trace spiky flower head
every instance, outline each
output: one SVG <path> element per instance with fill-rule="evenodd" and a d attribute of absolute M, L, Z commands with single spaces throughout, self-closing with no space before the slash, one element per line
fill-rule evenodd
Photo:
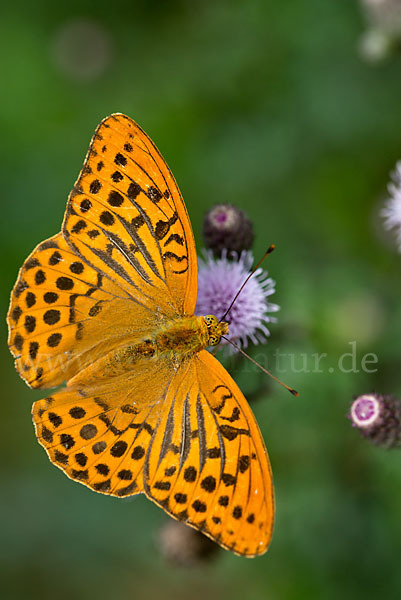
<path fill-rule="evenodd" d="M 247 250 L 251 248 L 254 238 L 253 227 L 252 223 L 243 211 L 238 208 L 228 204 L 218 204 L 208 211 L 205 216 L 203 224 L 203 234 L 205 246 L 213 251 L 215 256 L 221 256 L 223 248 L 229 253 L 233 251 L 240 253 L 243 250 Z"/>
<path fill-rule="evenodd" d="M 199 532 L 189 527 L 184 523 L 169 519 L 164 525 L 159 533 L 159 546 L 161 553 L 168 562 L 175 566 L 189 567 L 202 564 L 212 559 L 216 554 L 219 549 L 218 545 L 210 539 Z"/>
<path fill-rule="evenodd" d="M 367 19 L 370 23 L 372 28 L 386 32 L 395 36 L 399 36 L 401 33 L 401 6 L 399 0 L 360 0 L 360 1 L 366 12 Z"/>
<path fill-rule="evenodd" d="M 362 435 L 368 439 L 374 444 L 386 448 L 393 448 L 401 445 L 401 401 L 390 395 L 384 395 L 373 393 L 362 395 L 355 399 L 352 404 L 349 415 L 353 426 L 359 429 Z"/>
<path fill-rule="evenodd" d="M 397 237 L 399 250 L 401 251 L 401 161 L 398 161 L 395 171 L 391 174 L 392 180 L 388 186 L 390 197 L 382 211 L 382 215 L 385 219 L 384 225 L 388 229 L 394 229 Z"/>
<path fill-rule="evenodd" d="M 227 251 L 223 249 L 221 258 L 214 259 L 212 250 L 205 251 L 202 258 L 198 258 L 199 271 L 198 278 L 198 296 L 195 314 L 200 315 L 214 314 L 220 319 L 229 307 L 234 297 L 249 274 L 253 263 L 253 254 L 249 251 L 243 251 L 239 254 L 232 252 L 229 260 Z M 268 301 L 269 297 L 275 292 L 275 283 L 262 268 L 259 268 L 249 280 L 231 309 L 225 318 L 229 323 L 229 333 L 227 337 L 236 343 L 244 347 L 248 345 L 249 340 L 255 344 L 265 342 L 270 334 L 266 324 L 277 320 L 268 313 L 273 313 L 279 310 L 279 306 Z"/>
<path fill-rule="evenodd" d="M 361 57 L 368 62 L 377 63 L 386 59 L 399 50 L 399 44 L 401 37 L 401 5 L 400 0 L 359 0 L 364 10 L 368 24 L 366 31 L 362 35 L 359 45 Z"/>

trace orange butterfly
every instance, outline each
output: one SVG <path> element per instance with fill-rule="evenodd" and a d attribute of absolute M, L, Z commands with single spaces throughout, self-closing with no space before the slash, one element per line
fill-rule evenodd
<path fill-rule="evenodd" d="M 98 492 L 121 497 L 143 493 L 173 517 L 186 523 L 235 553 L 249 557 L 265 553 L 271 538 L 274 515 L 273 483 L 267 454 L 257 423 L 241 391 L 220 363 L 205 348 L 217 344 L 229 325 L 213 316 L 194 316 L 197 292 L 197 260 L 193 234 L 186 208 L 174 178 L 154 144 L 134 121 L 120 113 L 104 118 L 94 135 L 82 170 L 69 197 L 61 233 L 38 245 L 21 269 L 12 294 L 8 316 L 10 348 L 16 360 L 16 368 L 23 379 L 33 388 L 55 387 L 67 381 L 65 389 L 34 403 L 32 411 L 36 434 L 52 462 L 72 478 Z"/>

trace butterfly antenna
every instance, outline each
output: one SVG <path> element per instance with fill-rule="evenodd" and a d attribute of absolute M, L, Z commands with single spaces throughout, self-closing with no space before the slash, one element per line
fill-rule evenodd
<path fill-rule="evenodd" d="M 228 308 L 225 312 L 223 316 L 219 319 L 219 323 L 223 321 L 232 308 L 238 297 L 245 286 L 249 280 L 260 266 L 267 256 L 275 249 L 275 245 L 272 243 L 259 261 L 249 274 L 243 283 L 234 297 Z"/>
<path fill-rule="evenodd" d="M 261 365 L 245 352 L 242 348 L 226 337 L 222 335 L 222 339 L 223 339 L 234 347 L 238 351 L 264 372 L 264 373 L 268 375 L 281 385 L 286 389 L 293 395 L 297 397 L 299 396 L 299 393 L 295 390 L 287 385 L 276 377 L 270 372 L 268 371 Z"/>

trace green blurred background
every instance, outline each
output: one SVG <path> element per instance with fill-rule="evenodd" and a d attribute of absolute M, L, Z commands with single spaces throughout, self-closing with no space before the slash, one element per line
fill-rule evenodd
<path fill-rule="evenodd" d="M 249 365 L 233 373 L 246 394 L 260 398 L 253 406 L 269 450 L 275 476 L 277 517 L 273 542 L 267 555 L 249 561 L 221 550 L 211 561 L 189 570 L 170 565 L 160 553 L 158 533 L 168 518 L 143 497 L 123 501 L 102 496 L 72 482 L 51 465 L 35 439 L 29 408 L 44 392 L 29 390 L 16 374 L 5 341 L 1 351 L 2 406 L 0 448 L 2 473 L 0 562 L 3 598 L 110 598 L 276 600 L 401 597 L 401 454 L 369 446 L 345 419 L 352 395 L 373 390 L 401 395 L 400 350 L 401 328 L 401 259 L 390 236 L 383 231 L 380 212 L 390 172 L 401 155 L 401 55 L 394 54 L 378 65 L 364 61 L 357 47 L 368 24 L 358 3 L 352 0 L 232 1 L 142 1 L 53 3 L 24 1 L 3 6 L 0 23 L 1 79 L 0 101 L 2 216 L 0 223 L 1 309 L 5 317 L 9 294 L 23 260 L 37 243 L 59 231 L 67 197 L 81 167 L 93 130 L 103 117 L 118 110 L 132 116 L 156 142 L 174 172 L 185 198 L 199 248 L 204 210 L 223 200 L 244 208 L 255 223 L 257 258 L 272 241 L 278 248 L 265 265 L 278 284 L 274 300 L 282 306 L 269 343 L 252 354 L 275 368 L 274 351 L 286 354 L 278 374 L 302 393 L 297 400 L 269 380 L 266 391 L 260 392 L 261 377 Z M 359 372 L 341 372 L 337 362 L 355 340 Z M 362 356 L 372 352 L 378 355 L 378 371 L 370 374 L 359 369 Z M 313 353 L 328 353 L 319 372 L 313 372 Z"/>

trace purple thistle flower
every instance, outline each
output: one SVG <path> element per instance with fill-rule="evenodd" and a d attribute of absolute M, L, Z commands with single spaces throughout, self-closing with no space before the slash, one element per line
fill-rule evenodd
<path fill-rule="evenodd" d="M 353 426 L 359 429 L 362 435 L 368 439 L 374 444 L 386 448 L 392 448 L 401 445 L 401 401 L 389 395 L 384 395 L 374 393 L 361 395 L 352 403 L 349 415 Z"/>
<path fill-rule="evenodd" d="M 248 250 L 251 246 L 254 238 L 253 227 L 252 223 L 242 210 L 234 206 L 227 204 L 217 204 L 206 213 L 203 224 L 203 234 L 205 246 L 213 251 L 215 256 L 221 256 L 224 248 L 229 253 L 233 251 L 240 252 L 243 250 Z"/>
<path fill-rule="evenodd" d="M 392 182 L 389 182 L 388 189 L 390 197 L 387 201 L 385 206 L 381 213 L 385 220 L 384 224 L 387 229 L 395 229 L 399 249 L 401 252 L 401 161 L 398 161 L 395 171 L 391 174 Z"/>
<path fill-rule="evenodd" d="M 233 260 L 228 259 L 226 250 L 223 250 L 221 258 L 214 259 L 212 251 L 204 251 L 203 257 L 198 259 L 199 268 L 198 281 L 198 297 L 195 311 L 197 315 L 215 314 L 218 318 L 222 317 L 251 270 L 254 255 L 249 251 L 242 251 L 239 256 L 235 251 L 230 254 Z M 268 298 L 275 292 L 275 283 L 262 268 L 259 268 L 244 287 L 234 305 L 225 319 L 229 322 L 229 333 L 227 337 L 246 348 L 250 339 L 254 344 L 266 342 L 270 333 L 266 324 L 277 320 L 268 314 L 280 310 L 278 305 L 268 302 Z"/>

